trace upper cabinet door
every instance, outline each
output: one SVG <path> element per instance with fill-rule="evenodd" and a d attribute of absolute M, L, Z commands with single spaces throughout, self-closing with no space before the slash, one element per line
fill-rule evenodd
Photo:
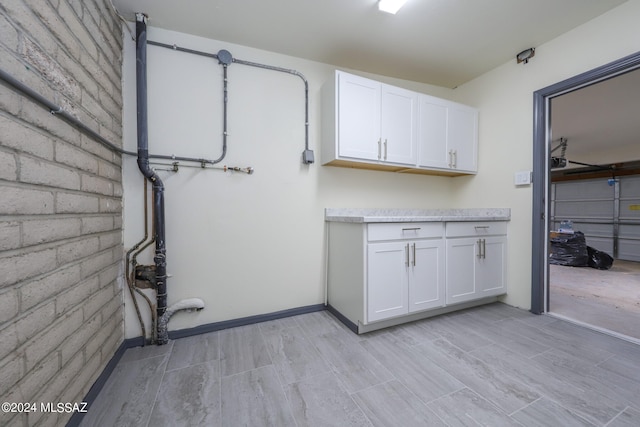
<path fill-rule="evenodd" d="M 419 117 L 417 145 L 418 149 L 418 167 L 437 168 L 446 170 L 473 173 L 477 172 L 478 114 L 476 109 L 449 101 L 425 95 L 419 95 Z"/>
<path fill-rule="evenodd" d="M 451 158 L 447 150 L 447 117 L 448 111 L 447 107 L 442 100 L 425 95 L 419 95 L 418 145 L 418 151 L 419 153 L 418 166 L 423 167 L 430 167 L 446 169 L 451 168 Z"/>
<path fill-rule="evenodd" d="M 418 98 L 417 93 L 388 85 L 382 83 L 381 102 L 381 160 L 387 162 L 406 164 L 415 166 L 417 159 L 416 141 L 417 137 L 417 105 Z"/>
<path fill-rule="evenodd" d="M 338 157 L 372 160 L 379 160 L 382 154 L 382 142 L 380 138 L 380 119 L 381 83 L 357 76 L 340 72 L 338 82 L 338 138 Z"/>
<path fill-rule="evenodd" d="M 448 107 L 448 122 L 447 126 L 448 134 L 448 150 L 451 150 L 453 162 L 453 168 L 457 170 L 475 172 L 477 171 L 477 155 L 478 115 L 475 109 L 457 104 Z"/>

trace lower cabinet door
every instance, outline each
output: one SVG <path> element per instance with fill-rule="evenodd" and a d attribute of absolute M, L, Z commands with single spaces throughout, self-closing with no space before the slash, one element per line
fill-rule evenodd
<path fill-rule="evenodd" d="M 483 249 L 484 256 L 478 260 L 478 269 L 479 297 L 492 296 L 498 295 L 506 293 L 506 236 L 497 236 L 484 238 Z"/>
<path fill-rule="evenodd" d="M 407 271 L 410 253 L 409 245 L 405 242 L 392 242 L 388 243 L 373 243 L 368 245 L 367 262 L 367 290 L 366 294 L 367 322 L 371 322 L 409 313 L 408 312 L 407 282 L 408 278 Z"/>
<path fill-rule="evenodd" d="M 476 258 L 478 254 L 478 238 L 457 238 L 455 239 L 448 239 L 446 245 L 446 304 L 453 304 L 478 298 L 478 293 L 476 277 Z"/>
<path fill-rule="evenodd" d="M 433 240 L 422 240 L 410 242 L 410 263 L 408 271 L 409 273 L 409 312 L 413 312 L 445 306 L 445 251 L 443 239 L 435 239 Z"/>

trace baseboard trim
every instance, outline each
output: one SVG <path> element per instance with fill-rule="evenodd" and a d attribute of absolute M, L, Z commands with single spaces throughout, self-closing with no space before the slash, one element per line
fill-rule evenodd
<path fill-rule="evenodd" d="M 87 403 L 86 407 L 90 408 L 115 368 L 127 349 L 138 345 L 138 340 L 142 346 L 143 340 L 141 336 L 139 340 L 136 338 L 125 340 L 121 343 L 113 356 L 109 361 L 82 401 Z M 72 416 L 65 426 L 70 427 L 75 427 L 79 426 L 85 414 L 78 412 L 74 412 Z"/>
<path fill-rule="evenodd" d="M 264 314 L 218 322 L 202 325 L 192 328 L 169 331 L 169 339 L 175 339 L 182 338 L 221 330 L 235 327 L 242 326 L 274 320 L 314 312 L 326 310 L 324 303 L 290 309 Z"/>
<path fill-rule="evenodd" d="M 218 322 L 202 325 L 192 328 L 178 330 L 169 332 L 169 339 L 175 339 L 198 335 L 230 328 L 264 322 L 304 314 L 326 310 L 325 304 L 316 304 L 281 311 Z M 127 349 L 145 345 L 145 339 L 141 336 L 136 338 L 125 339 L 120 345 L 113 356 L 92 386 L 83 401 L 87 403 L 89 409 Z M 66 425 L 68 427 L 78 427 L 86 414 L 75 412 Z"/>
<path fill-rule="evenodd" d="M 498 301 L 498 297 L 488 297 L 482 299 L 460 303 L 443 307 L 425 310 L 423 311 L 365 324 L 358 322 L 357 324 L 349 319 L 334 307 L 330 305 L 327 306 L 327 310 L 352 331 L 357 334 L 362 334 L 394 326 L 441 315 Z"/>
<path fill-rule="evenodd" d="M 330 305 L 331 304 L 327 305 L 327 311 L 328 311 L 341 322 L 349 329 L 356 334 L 359 334 L 358 329 L 359 331 L 358 325 L 349 320 L 349 319 L 332 306 Z"/>

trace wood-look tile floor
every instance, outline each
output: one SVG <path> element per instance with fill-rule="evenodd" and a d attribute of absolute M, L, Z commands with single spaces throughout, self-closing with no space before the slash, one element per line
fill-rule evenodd
<path fill-rule="evenodd" d="M 559 320 L 497 303 L 358 336 L 348 330 L 327 312 L 318 312 L 170 341 L 168 345 L 128 349 L 84 418 L 81 426 L 398 426 L 640 426 L 640 346 Z"/>

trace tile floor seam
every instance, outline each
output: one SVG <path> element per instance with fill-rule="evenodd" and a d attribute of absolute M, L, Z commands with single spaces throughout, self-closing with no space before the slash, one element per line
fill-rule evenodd
<path fill-rule="evenodd" d="M 360 391 L 359 392 L 349 393 L 348 394 L 351 399 L 358 408 L 362 413 L 369 423 L 369 425 L 373 427 L 374 425 L 373 421 L 371 419 L 367 414 L 364 408 L 359 404 L 357 400 L 352 397 L 355 394 L 359 393 Z M 372 386 L 368 388 L 371 388 L 376 386 Z"/>
<path fill-rule="evenodd" d="M 171 354 L 173 350 L 173 345 L 172 349 L 165 355 L 166 359 L 159 386 L 155 396 L 149 412 L 147 421 L 145 425 L 148 427 L 152 417 L 153 412 L 158 401 L 158 397 L 160 394 L 166 373 L 166 367 L 170 359 Z"/>
<path fill-rule="evenodd" d="M 605 423 L 603 427 L 606 427 L 610 425 L 618 418 L 630 408 L 630 406 L 628 406 L 621 411 L 609 421 L 606 423 Z"/>
<path fill-rule="evenodd" d="M 518 409 L 508 414 L 511 417 L 513 417 L 513 415 L 524 410 L 544 398 L 542 395 L 537 398 L 537 399 Z"/>
<path fill-rule="evenodd" d="M 287 406 L 292 416 L 295 427 L 299 426 L 298 425 L 298 421 L 295 416 L 294 408 L 293 408 L 291 400 L 287 393 L 287 388 L 291 384 L 284 384 L 283 379 L 279 371 L 275 368 L 275 364 L 273 361 L 273 357 L 270 353 L 269 347 L 266 343 L 266 339 L 264 336 L 265 332 L 263 328 L 259 327 L 260 334 L 265 342 L 265 347 L 266 351 L 270 354 L 270 358 L 272 363 L 271 364 L 276 372 L 276 377 L 280 386 L 281 391 L 284 396 L 284 400 L 287 402 Z M 279 333 L 287 329 L 299 328 L 299 326 L 295 326 L 278 329 Z"/>

